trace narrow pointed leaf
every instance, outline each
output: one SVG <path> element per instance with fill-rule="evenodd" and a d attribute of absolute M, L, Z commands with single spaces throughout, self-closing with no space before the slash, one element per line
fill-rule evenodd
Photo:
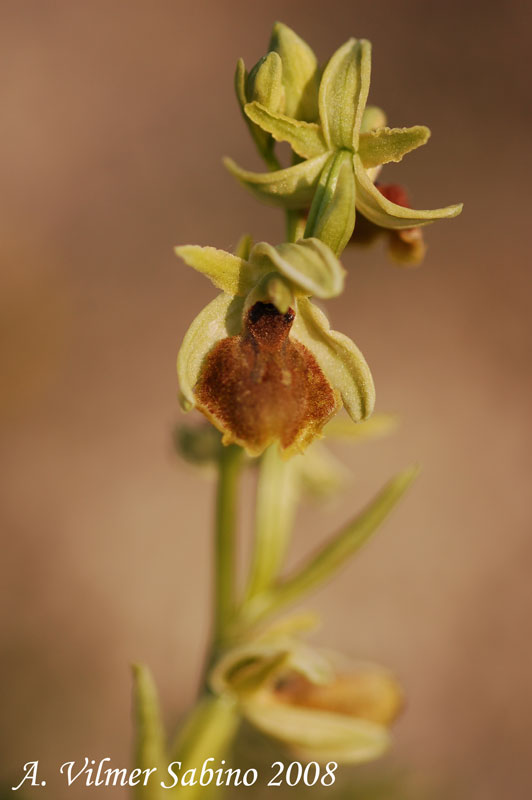
<path fill-rule="evenodd" d="M 162 800 L 173 796 L 175 792 L 165 790 L 160 786 L 161 777 L 167 773 L 168 760 L 166 753 L 165 736 L 155 684 L 149 670 L 142 665 L 133 665 L 134 687 L 135 745 L 135 767 L 142 770 L 156 768 L 157 772 L 151 775 L 146 786 L 140 784 L 134 788 L 133 793 L 136 800 Z"/>
<path fill-rule="evenodd" d="M 327 423 L 324 429 L 324 433 L 327 438 L 349 441 L 359 441 L 371 438 L 376 438 L 387 435 L 394 431 L 398 426 L 398 418 L 393 414 L 375 413 L 368 419 L 359 423 L 354 423 L 349 417 L 342 415 L 337 415 Z"/>
<path fill-rule="evenodd" d="M 237 295 L 244 295 L 251 290 L 256 280 L 256 272 L 246 260 L 230 253 L 213 247 L 204 247 L 192 245 L 187 245 L 174 248 L 175 252 L 185 263 L 210 279 L 215 286 L 228 294 Z"/>
<path fill-rule="evenodd" d="M 312 238 L 300 240 L 296 243 L 286 243 L 274 247 L 265 242 L 259 243 L 253 248 L 250 258 L 251 263 L 263 269 L 273 268 L 286 278 L 296 287 L 306 293 L 322 298 L 328 298 L 337 296 L 342 292 L 345 278 L 345 271 L 330 249 L 317 239 Z"/>
<path fill-rule="evenodd" d="M 243 707 L 244 714 L 251 723 L 264 733 L 280 741 L 307 760 L 316 760 L 322 763 L 333 761 L 340 763 L 360 763 L 374 759 L 381 755 L 389 745 L 389 736 L 385 727 L 365 720 L 353 718 L 346 715 L 280 703 L 266 699 L 262 701 L 250 699 Z"/>
<path fill-rule="evenodd" d="M 314 198 L 305 232 L 306 236 L 313 236 L 319 239 L 329 246 L 334 253 L 339 256 L 349 241 L 354 230 L 356 210 L 355 201 L 355 185 L 351 153 L 347 151 L 340 151 L 333 162 L 331 168 L 323 172 Z"/>
<path fill-rule="evenodd" d="M 430 130 L 424 126 L 415 126 L 408 128 L 379 128 L 360 135 L 358 153 L 361 159 L 363 166 L 367 169 L 391 162 L 399 162 L 405 154 L 425 144 L 430 136 Z"/>
<path fill-rule="evenodd" d="M 246 104 L 245 112 L 248 117 L 264 131 L 271 135 L 278 141 L 285 141 L 289 143 L 293 151 L 303 158 L 307 159 L 316 157 L 326 152 L 327 148 L 319 125 L 296 120 L 282 114 L 274 112 L 257 102 Z"/>
<path fill-rule="evenodd" d="M 368 366 L 361 352 L 347 336 L 331 329 L 328 320 L 321 310 L 306 298 L 299 298 L 297 302 L 297 310 L 293 328 L 293 336 L 310 349 L 331 385 L 339 392 L 346 410 L 353 420 L 358 421 L 369 416 L 373 410 L 375 395 L 373 380 Z"/>
<path fill-rule="evenodd" d="M 292 30 L 278 21 L 273 28 L 269 49 L 278 53 L 281 57 L 283 70 L 283 83 L 285 91 L 285 100 L 284 113 L 289 116 L 298 119 L 312 122 L 316 120 L 318 115 L 318 63 L 315 55 L 310 47 Z"/>
<path fill-rule="evenodd" d="M 268 173 L 256 173 L 244 170 L 239 167 L 229 158 L 224 159 L 225 166 L 244 186 L 250 190 L 263 201 L 289 209 L 305 208 L 310 205 L 319 176 L 328 156 L 324 154 L 291 167 Z"/>
<path fill-rule="evenodd" d="M 319 93 L 319 110 L 321 123 L 327 144 L 332 147 L 357 148 L 359 132 L 369 89 L 371 54 L 371 46 L 369 41 L 350 39 L 332 56 L 322 76 Z"/>
<path fill-rule="evenodd" d="M 368 176 L 359 155 L 355 155 L 354 159 L 356 183 L 356 207 L 368 220 L 384 228 L 399 229 L 426 225 L 436 220 L 455 217 L 460 214 L 464 204 L 459 204 L 432 210 L 417 210 L 395 204 L 384 197 Z"/>
<path fill-rule="evenodd" d="M 242 322 L 243 299 L 233 297 L 222 292 L 202 310 L 194 320 L 187 331 L 178 354 L 177 363 L 177 370 L 181 394 L 181 402 L 186 411 L 195 405 L 194 389 L 199 377 L 203 360 L 212 347 L 219 341 L 224 338 L 235 335 L 240 331 Z"/>
<path fill-rule="evenodd" d="M 396 505 L 418 473 L 418 468 L 409 468 L 393 478 L 364 510 L 300 569 L 293 577 L 289 578 L 265 599 L 257 616 L 264 616 L 295 602 L 315 588 L 329 580 L 351 558 L 379 527 Z"/>

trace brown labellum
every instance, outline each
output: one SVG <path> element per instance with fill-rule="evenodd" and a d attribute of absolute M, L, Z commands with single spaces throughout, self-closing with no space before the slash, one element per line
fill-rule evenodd
<path fill-rule="evenodd" d="M 314 438 L 338 407 L 338 399 L 312 353 L 302 344 L 291 339 L 289 335 L 295 315 L 292 309 L 282 315 L 273 305 L 258 302 L 248 311 L 241 334 L 224 339 L 214 346 L 206 358 L 195 391 L 197 406 L 224 434 L 225 443 L 234 442 L 246 448 L 251 455 L 259 455 L 272 441 L 279 440 L 282 449 L 302 449 Z"/>

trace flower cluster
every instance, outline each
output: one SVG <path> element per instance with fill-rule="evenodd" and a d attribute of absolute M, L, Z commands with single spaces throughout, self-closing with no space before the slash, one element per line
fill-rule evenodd
<path fill-rule="evenodd" d="M 278 23 L 274 27 L 269 52 L 247 75 L 243 62 L 238 61 L 235 84 L 238 98 L 258 149 L 271 171 L 267 173 L 255 173 L 242 169 L 229 159 L 224 163 L 236 178 L 262 200 L 308 214 L 303 236 L 321 238 L 339 255 L 352 236 L 357 211 L 376 226 L 394 230 L 418 228 L 439 219 L 455 217 L 462 210 L 461 204 L 432 210 L 415 210 L 389 197 L 374 185 L 383 164 L 400 161 L 404 155 L 427 142 L 431 132 L 427 127 L 418 125 L 407 128 L 386 128 L 386 116 L 380 108 L 366 105 L 369 91 L 371 64 L 371 44 L 366 40 L 350 39 L 336 51 L 322 71 L 311 48 L 285 25 Z M 275 141 L 288 142 L 294 154 L 292 166 L 282 169 L 274 154 Z"/>

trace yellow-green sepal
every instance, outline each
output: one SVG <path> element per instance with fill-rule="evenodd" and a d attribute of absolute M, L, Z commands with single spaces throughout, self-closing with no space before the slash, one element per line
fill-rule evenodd
<path fill-rule="evenodd" d="M 250 263 L 260 269 L 274 269 L 287 279 L 299 292 L 325 299 L 337 296 L 343 291 L 345 276 L 345 271 L 331 249 L 317 238 L 306 238 L 294 243 L 284 243 L 275 247 L 265 242 L 257 243 L 250 253 Z"/>
<path fill-rule="evenodd" d="M 361 159 L 363 166 L 367 169 L 391 162 L 400 162 L 404 155 L 425 144 L 431 135 L 428 127 L 419 125 L 407 128 L 394 128 L 382 127 L 361 134 L 359 140 L 358 153 Z"/>
<path fill-rule="evenodd" d="M 258 277 L 255 271 L 248 261 L 238 256 L 216 248 L 208 246 L 185 245 L 176 247 L 175 252 L 187 265 L 209 278 L 215 286 L 228 294 L 243 296 L 247 294 L 254 285 Z"/>
<path fill-rule="evenodd" d="M 285 141 L 289 143 L 293 151 L 303 158 L 308 159 L 321 155 L 328 150 L 319 125 L 294 119 L 278 112 L 275 112 L 258 102 L 247 103 L 244 110 L 248 118 L 265 132 L 271 135 L 277 141 Z"/>
<path fill-rule="evenodd" d="M 267 173 L 256 173 L 242 169 L 231 159 L 225 157 L 224 164 L 234 177 L 260 199 L 266 202 L 288 209 L 298 209 L 310 206 L 315 188 L 322 170 L 328 158 L 327 152 L 322 155 L 287 168 Z"/>
<path fill-rule="evenodd" d="M 360 128 L 369 90 L 371 63 L 371 44 L 366 40 L 350 39 L 333 54 L 325 69 L 321 80 L 319 92 L 319 114 L 325 140 L 330 148 L 340 148 L 357 149 Z"/>
<path fill-rule="evenodd" d="M 246 115 L 244 110 L 247 103 L 256 100 L 274 111 L 280 110 L 284 103 L 284 89 L 282 83 L 282 63 L 278 54 L 273 52 L 263 57 L 248 74 L 243 60 L 239 58 L 235 73 L 235 90 L 240 107 L 258 151 L 272 170 L 280 167 L 274 153 L 274 142 L 271 136 L 256 125 Z"/>
<path fill-rule="evenodd" d="M 375 390 L 370 370 L 362 354 L 353 341 L 343 334 L 331 329 L 325 314 L 307 298 L 302 297 L 297 299 L 296 316 L 292 330 L 293 337 L 310 349 L 329 382 L 339 393 L 347 412 L 355 422 L 364 419 L 372 413 L 375 400 Z"/>
<path fill-rule="evenodd" d="M 279 741 L 292 750 L 302 760 L 323 763 L 334 761 L 338 763 L 363 763 L 377 758 L 385 752 L 389 745 L 390 739 L 386 726 L 336 713 L 286 704 L 273 700 L 267 695 L 263 697 L 253 695 L 243 706 L 243 713 L 250 722 L 265 734 Z"/>
<path fill-rule="evenodd" d="M 311 48 L 291 29 L 282 23 L 276 22 L 273 28 L 269 46 L 269 50 L 278 53 L 282 61 L 283 84 L 285 93 L 284 104 L 284 113 L 293 118 L 311 122 L 316 121 L 318 114 L 318 92 L 319 70 L 317 59 Z"/>
<path fill-rule="evenodd" d="M 313 200 L 305 230 L 305 236 L 318 238 L 328 245 L 335 254 L 339 256 L 349 241 L 355 225 L 356 205 L 355 185 L 352 160 L 352 154 L 345 150 L 339 150 L 322 172 Z"/>
<path fill-rule="evenodd" d="M 241 330 L 244 299 L 235 297 L 225 293 L 221 293 L 204 308 L 193 321 L 186 333 L 177 357 L 177 371 L 180 388 L 180 402 L 185 411 L 190 409 L 195 405 L 194 389 L 199 377 L 204 358 L 214 345 L 224 338 L 238 334 Z"/>
<path fill-rule="evenodd" d="M 367 174 L 360 157 L 357 153 L 354 157 L 354 164 L 356 183 L 356 201 L 357 209 L 368 219 L 375 224 L 385 228 L 400 229 L 426 225 L 436 220 L 456 217 L 462 211 L 463 203 L 432 210 L 417 210 L 395 204 L 383 196 Z"/>

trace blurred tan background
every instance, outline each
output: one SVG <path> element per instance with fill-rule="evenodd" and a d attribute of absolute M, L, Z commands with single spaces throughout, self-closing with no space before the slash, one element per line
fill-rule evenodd
<path fill-rule="evenodd" d="M 232 94 L 233 66 L 240 55 L 250 67 L 264 52 L 275 18 L 295 27 L 324 61 L 350 34 L 373 40 L 374 64 L 370 101 L 384 106 L 393 125 L 429 124 L 434 134 L 428 146 L 384 173 L 385 180 L 405 180 L 417 208 L 465 201 L 463 217 L 427 228 L 428 256 L 421 270 L 405 272 L 387 262 L 382 249 L 344 254 L 350 276 L 346 295 L 328 306 L 335 327 L 353 336 L 366 355 L 376 378 L 379 410 L 399 413 L 402 429 L 386 441 L 336 449 L 353 471 L 353 492 L 331 508 L 303 512 L 292 558 L 297 558 L 360 506 L 399 467 L 419 460 L 424 473 L 398 511 L 362 555 L 312 603 L 326 619 L 317 641 L 393 666 L 407 688 L 409 708 L 398 726 L 392 760 L 430 781 L 450 783 L 470 800 L 530 797 L 532 548 L 530 538 L 530 207 L 529 14 L 521 2 L 298 2 L 132 1 L 48 2 L 1 3 L 1 90 L 0 217 L 2 361 L 2 717 L 1 770 L 7 786 L 25 761 L 40 759 L 49 785 L 38 796 L 61 800 L 69 791 L 53 781 L 57 765 L 74 758 L 111 756 L 116 765 L 127 764 L 131 747 L 129 663 L 140 659 L 152 665 L 171 724 L 192 700 L 207 632 L 212 485 L 172 454 L 171 429 L 181 418 L 176 399 L 175 355 L 186 326 L 213 294 L 212 286 L 174 259 L 172 245 L 191 242 L 230 248 L 244 231 L 277 242 L 283 234 L 281 213 L 261 207 L 224 172 L 219 159 L 229 153 L 245 166 L 259 166 Z"/>

